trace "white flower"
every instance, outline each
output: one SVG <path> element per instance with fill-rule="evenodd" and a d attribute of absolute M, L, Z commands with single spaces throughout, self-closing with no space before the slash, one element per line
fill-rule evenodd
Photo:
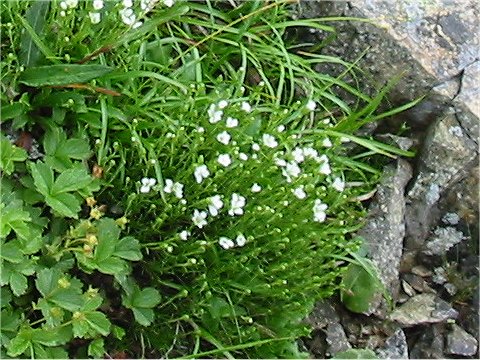
<path fill-rule="evenodd" d="M 101 10 L 104 6 L 103 0 L 94 0 L 93 3 L 93 8 L 96 10 Z"/>
<path fill-rule="evenodd" d="M 172 7 L 174 4 L 174 0 L 163 0 L 164 5 L 168 7 Z"/>
<path fill-rule="evenodd" d="M 179 198 L 177 199 L 182 199 L 183 197 L 183 189 L 184 185 L 180 183 L 176 182 L 175 182 L 173 186 L 173 190 L 175 197 Z"/>
<path fill-rule="evenodd" d="M 244 161 L 248 160 L 248 155 L 247 155 L 244 153 L 239 153 L 239 159 Z"/>
<path fill-rule="evenodd" d="M 278 157 L 277 158 L 277 154 L 275 154 L 274 158 L 274 162 L 277 166 L 284 167 L 288 164 L 287 163 L 285 160 Z"/>
<path fill-rule="evenodd" d="M 207 224 L 207 221 L 205 220 L 207 217 L 207 212 L 203 211 L 199 212 L 196 208 L 192 217 L 192 221 L 197 227 L 201 228 Z"/>
<path fill-rule="evenodd" d="M 284 125 L 280 125 L 277 127 L 277 131 L 281 133 L 282 132 L 285 130 L 285 126 Z"/>
<path fill-rule="evenodd" d="M 284 169 L 282 169 L 282 173 L 286 178 L 289 183 L 292 181 L 292 177 L 298 177 L 301 172 L 301 170 L 297 163 L 293 162 L 288 162 Z"/>
<path fill-rule="evenodd" d="M 252 109 L 250 104 L 247 102 L 242 102 L 241 107 L 242 110 L 248 113 L 250 113 Z"/>
<path fill-rule="evenodd" d="M 219 105 L 217 105 L 219 109 L 223 109 L 227 107 L 228 106 L 228 102 L 226 100 L 222 100 L 217 104 Z"/>
<path fill-rule="evenodd" d="M 140 192 L 142 193 L 146 193 L 150 192 L 151 188 L 156 184 L 156 180 L 153 178 L 142 178 L 141 181 L 142 187 L 141 185 Z"/>
<path fill-rule="evenodd" d="M 61 12 L 60 10 L 60 15 L 61 17 L 65 17 L 66 16 L 66 12 L 62 10 Z"/>
<path fill-rule="evenodd" d="M 217 106 L 215 104 L 211 104 L 208 110 L 209 122 L 213 124 L 218 122 L 221 121 L 223 115 L 223 111 L 221 110 L 217 110 Z"/>
<path fill-rule="evenodd" d="M 229 154 L 222 154 L 220 155 L 219 155 L 217 160 L 221 165 L 225 167 L 229 166 L 232 162 L 231 158 Z"/>
<path fill-rule="evenodd" d="M 182 241 L 183 240 L 187 240 L 190 235 L 191 235 L 190 231 L 186 230 L 184 230 L 179 233 L 179 236 Z"/>
<path fill-rule="evenodd" d="M 201 165 L 197 167 L 194 172 L 194 177 L 196 178 L 196 182 L 200 184 L 200 183 L 210 175 L 210 173 L 206 165 Z"/>
<path fill-rule="evenodd" d="M 199 133 L 204 133 L 205 131 L 206 130 L 202 127 L 199 127 L 195 130 Z"/>
<path fill-rule="evenodd" d="M 143 24 L 142 21 L 137 21 L 137 22 L 133 24 L 132 28 L 135 29 L 139 27 Z"/>
<path fill-rule="evenodd" d="M 325 209 L 326 211 L 328 207 L 326 204 L 322 203 L 320 199 L 316 199 L 314 203 L 313 210 L 313 220 L 317 222 L 324 222 L 326 218 L 326 216 Z"/>
<path fill-rule="evenodd" d="M 302 149 L 297 147 L 297 149 L 296 147 L 292 153 L 292 157 L 293 156 L 295 162 L 300 163 L 304 161 L 305 157 Z"/>
<path fill-rule="evenodd" d="M 325 138 L 322 142 L 322 146 L 327 147 L 332 147 L 332 144 L 329 138 Z"/>
<path fill-rule="evenodd" d="M 226 122 L 226 127 L 229 128 L 233 128 L 238 126 L 238 119 L 230 117 L 227 117 Z"/>
<path fill-rule="evenodd" d="M 255 193 L 257 193 L 261 191 L 262 189 L 260 185 L 256 183 L 254 183 L 251 188 L 251 191 Z"/>
<path fill-rule="evenodd" d="M 235 193 L 232 194 L 231 203 L 231 207 L 228 212 L 231 216 L 237 215 L 241 215 L 244 213 L 243 210 L 244 205 L 245 207 L 246 202 L 246 198 L 242 196 Z"/>
<path fill-rule="evenodd" d="M 343 137 L 340 137 L 340 141 L 343 143 L 347 143 L 351 141 L 350 140 L 348 137 L 341 136 Z"/>
<path fill-rule="evenodd" d="M 345 182 L 341 179 L 338 177 L 337 176 L 334 180 L 333 184 L 332 182 L 332 187 L 336 190 L 340 192 L 343 192 L 345 188 Z"/>
<path fill-rule="evenodd" d="M 222 248 L 227 249 L 233 248 L 235 246 L 234 242 L 230 239 L 226 237 L 220 237 L 218 243 L 219 241 L 219 244 Z"/>
<path fill-rule="evenodd" d="M 133 4 L 132 0 L 123 0 L 122 2 L 124 7 L 129 8 L 133 6 Z"/>
<path fill-rule="evenodd" d="M 151 188 L 148 186 L 143 185 L 142 187 L 141 185 L 140 192 L 142 193 L 146 193 L 150 192 Z"/>
<path fill-rule="evenodd" d="M 217 140 L 218 141 L 223 144 L 228 145 L 228 144 L 230 141 L 231 137 L 229 133 L 225 131 L 219 133 L 216 138 Z"/>
<path fill-rule="evenodd" d="M 299 199 L 305 199 L 307 195 L 305 191 L 304 190 L 304 186 L 300 186 L 292 190 L 293 194 Z"/>
<path fill-rule="evenodd" d="M 311 111 L 314 111 L 317 105 L 316 106 L 316 102 L 310 99 L 310 101 L 309 99 L 306 105 L 306 108 Z"/>
<path fill-rule="evenodd" d="M 237 244 L 237 246 L 243 247 L 246 243 L 247 240 L 243 234 L 238 234 L 235 240 Z"/>
<path fill-rule="evenodd" d="M 210 202 L 208 206 L 209 211 L 212 216 L 217 216 L 218 214 L 218 210 L 220 210 L 223 206 L 224 205 L 220 195 L 217 195 L 210 197 L 209 202 Z"/>
<path fill-rule="evenodd" d="M 77 7 L 78 3 L 78 0 L 65 0 L 65 2 L 68 7 L 73 9 L 73 8 Z"/>
<path fill-rule="evenodd" d="M 252 150 L 254 151 L 258 151 L 260 150 L 260 146 L 256 143 L 253 143 L 252 146 Z"/>
<path fill-rule="evenodd" d="M 174 182 L 170 179 L 165 179 L 165 185 L 163 190 L 167 193 L 172 193 L 173 189 Z"/>
<path fill-rule="evenodd" d="M 63 2 L 60 2 L 60 8 L 64 10 L 66 10 L 68 7 L 67 3 L 65 1 L 61 1 Z"/>
<path fill-rule="evenodd" d="M 303 153 L 305 157 L 316 159 L 317 159 L 318 155 L 318 154 L 317 150 L 316 150 L 311 147 L 304 147 L 303 149 Z"/>
<path fill-rule="evenodd" d="M 322 155 L 318 160 L 318 161 L 323 163 L 320 165 L 319 172 L 323 174 L 327 175 L 331 174 L 331 169 L 329 163 L 328 157 L 326 155 Z"/>
<path fill-rule="evenodd" d="M 101 19 L 101 14 L 96 12 L 89 12 L 89 17 L 92 24 L 96 24 L 100 23 Z"/>
<path fill-rule="evenodd" d="M 278 146 L 278 142 L 276 141 L 275 137 L 269 134 L 263 134 L 262 139 L 264 145 L 270 148 L 274 148 Z"/>

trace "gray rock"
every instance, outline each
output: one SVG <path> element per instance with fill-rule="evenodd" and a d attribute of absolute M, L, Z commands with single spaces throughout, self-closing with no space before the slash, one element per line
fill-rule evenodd
<path fill-rule="evenodd" d="M 429 238 L 425 245 L 425 249 L 423 252 L 428 255 L 444 255 L 450 248 L 459 243 L 466 238 L 462 232 L 457 230 L 452 227 L 438 227 L 434 230 L 433 237 Z"/>
<path fill-rule="evenodd" d="M 352 348 L 348 340 L 344 330 L 340 323 L 334 323 L 328 325 L 326 333 L 327 351 L 332 357 L 339 352 L 348 350 Z"/>
<path fill-rule="evenodd" d="M 443 324 L 433 324 L 433 326 L 426 327 L 421 329 L 420 335 L 411 348 L 410 353 L 410 358 L 415 359 L 441 359 L 445 358 L 443 351 L 444 345 L 444 328 Z"/>
<path fill-rule="evenodd" d="M 477 339 L 468 333 L 460 327 L 458 325 L 454 324 L 451 331 L 447 334 L 447 338 L 445 352 L 449 354 L 465 356 L 472 356 L 476 354 L 478 347 L 478 343 Z"/>
<path fill-rule="evenodd" d="M 385 172 L 385 176 L 378 189 L 369 211 L 370 215 L 365 226 L 357 233 L 365 239 L 369 254 L 369 258 L 374 262 L 378 269 L 380 278 L 382 282 L 394 297 L 398 296 L 399 284 L 399 269 L 403 246 L 403 238 L 405 233 L 404 216 L 405 210 L 404 189 L 411 176 L 411 167 L 406 161 L 399 159 L 395 167 L 389 167 Z M 385 316 L 385 308 L 380 309 L 381 295 L 379 294 L 378 298 L 372 301 L 372 305 L 368 313 L 375 313 L 380 316 Z"/>
<path fill-rule="evenodd" d="M 408 352 L 408 346 L 405 334 L 402 329 L 398 328 L 395 333 L 386 340 L 384 346 L 376 351 L 377 355 L 382 359 L 409 359 Z"/>
<path fill-rule="evenodd" d="M 442 222 L 445 224 L 450 225 L 456 225 L 459 223 L 460 219 L 459 215 L 455 213 L 449 212 L 450 213 L 446 213 L 442 218 Z"/>
<path fill-rule="evenodd" d="M 389 317 L 390 320 L 398 322 L 402 326 L 407 327 L 427 323 L 435 323 L 442 322 L 448 319 L 452 319 L 458 317 L 458 312 L 451 307 L 450 304 L 439 298 L 434 294 L 427 293 L 423 294 L 420 294 L 413 297 L 392 312 Z"/>
<path fill-rule="evenodd" d="M 325 329 L 328 325 L 338 323 L 341 321 L 335 309 L 329 302 L 324 300 L 319 302 L 315 304 L 315 306 L 313 310 L 307 318 L 306 322 L 310 325 L 316 330 Z"/>

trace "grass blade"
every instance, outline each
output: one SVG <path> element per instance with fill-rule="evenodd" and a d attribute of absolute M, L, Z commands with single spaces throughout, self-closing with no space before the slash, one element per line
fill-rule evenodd
<path fill-rule="evenodd" d="M 20 46 L 19 59 L 20 64 L 26 67 L 34 66 L 38 63 L 41 53 L 39 48 L 34 41 L 29 31 L 27 31 L 22 34 Z M 30 6 L 26 12 L 26 21 L 31 27 L 35 34 L 41 34 L 45 23 L 45 19 L 49 8 L 50 3 L 47 1 L 37 1 Z"/>

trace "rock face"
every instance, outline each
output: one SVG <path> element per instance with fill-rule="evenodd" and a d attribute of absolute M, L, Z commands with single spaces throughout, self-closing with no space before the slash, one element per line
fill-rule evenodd
<path fill-rule="evenodd" d="M 446 352 L 450 354 L 465 356 L 471 356 L 476 354 L 478 346 L 478 341 L 471 335 L 458 326 L 453 324 L 453 329 L 447 336 L 447 341 Z"/>

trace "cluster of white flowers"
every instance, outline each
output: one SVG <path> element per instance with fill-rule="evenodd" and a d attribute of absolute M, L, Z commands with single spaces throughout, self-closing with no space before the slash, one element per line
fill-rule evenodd
<path fill-rule="evenodd" d="M 238 234 L 236 238 L 235 237 L 235 242 L 231 239 L 227 237 L 220 237 L 218 242 L 221 247 L 225 249 L 230 249 L 236 247 L 236 246 L 241 247 L 245 246 L 247 240 L 243 234 Z"/>
<path fill-rule="evenodd" d="M 192 221 L 196 227 L 197 226 L 199 228 L 203 228 L 207 223 L 206 219 L 208 215 L 206 211 L 200 211 L 196 209 L 195 209 L 192 217 Z"/>
<path fill-rule="evenodd" d="M 317 222 L 324 222 L 326 218 L 326 214 L 325 212 L 328 208 L 329 207 L 320 200 L 321 199 L 316 199 L 314 203 L 313 210 L 313 220 Z"/>
<path fill-rule="evenodd" d="M 185 240 L 186 241 L 191 234 L 191 232 L 187 230 L 184 230 L 179 233 L 179 237 L 181 240 Z"/>
<path fill-rule="evenodd" d="M 142 193 L 146 193 L 150 192 L 151 188 L 156 185 L 156 179 L 152 178 L 142 178 L 141 181 L 142 187 L 141 185 L 140 192 Z"/>
<path fill-rule="evenodd" d="M 174 182 L 170 179 L 166 179 L 165 182 L 164 192 L 167 193 L 174 193 L 175 197 L 179 198 L 177 199 L 182 199 L 183 197 L 183 191 L 184 185 L 178 182 Z"/>
<path fill-rule="evenodd" d="M 232 163 L 232 160 L 229 154 L 220 154 L 217 159 L 217 162 L 222 165 L 222 166 L 227 167 Z"/>
<path fill-rule="evenodd" d="M 65 17 L 67 13 L 67 10 L 74 9 L 76 8 L 78 4 L 78 0 L 63 0 L 65 1 L 61 1 L 59 5 L 62 10 L 60 12 L 60 16 Z"/>
<path fill-rule="evenodd" d="M 194 176 L 196 180 L 196 182 L 200 184 L 200 183 L 210 175 L 210 171 L 209 171 L 207 166 L 205 165 L 199 165 L 194 171 Z"/>
<path fill-rule="evenodd" d="M 233 193 L 232 196 L 230 204 L 230 208 L 228 212 L 229 215 L 232 216 L 239 215 L 243 215 L 244 212 L 243 207 L 245 206 L 246 202 L 246 198 L 242 196 L 235 193 Z"/>
<path fill-rule="evenodd" d="M 338 177 L 336 177 L 333 182 L 332 185 L 333 188 L 339 192 L 343 192 L 345 188 L 345 182 L 341 179 Z"/>
<path fill-rule="evenodd" d="M 122 0 L 123 8 L 119 10 L 119 14 L 121 18 L 123 23 L 129 26 L 132 26 L 132 28 L 137 28 L 142 25 L 142 21 L 137 21 L 137 16 L 132 8 L 133 4 L 132 0 Z"/>
<path fill-rule="evenodd" d="M 218 104 L 211 104 L 207 112 L 209 117 L 209 122 L 213 124 L 220 122 L 222 119 L 223 113 L 223 109 L 227 107 L 229 103 L 225 100 L 221 100 Z"/>
<path fill-rule="evenodd" d="M 219 211 L 223 206 L 224 205 L 220 195 L 216 195 L 211 197 L 210 197 L 208 206 L 209 212 L 212 217 L 214 217 L 218 215 Z"/>

